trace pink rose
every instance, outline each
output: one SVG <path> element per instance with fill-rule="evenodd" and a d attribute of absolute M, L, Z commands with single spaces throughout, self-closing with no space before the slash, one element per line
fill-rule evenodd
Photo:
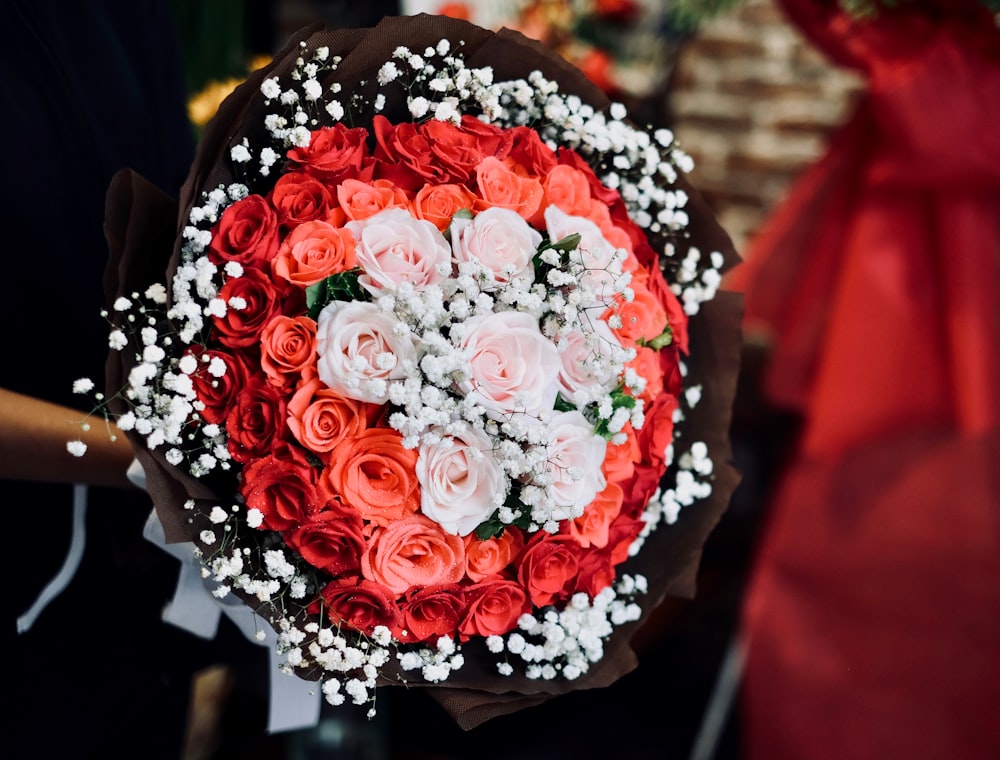
<path fill-rule="evenodd" d="M 444 435 L 439 443 L 420 445 L 416 471 L 421 489 L 421 512 L 439 524 L 446 532 L 463 536 L 470 533 L 502 504 L 506 489 L 506 476 L 492 451 L 494 444 L 484 432 L 465 424 L 460 432 Z"/>
<path fill-rule="evenodd" d="M 363 576 L 384 586 L 398 596 L 413 588 L 457 583 L 464 575 L 464 543 L 461 538 L 445 533 L 437 523 L 422 515 L 415 514 L 384 527 L 378 527 L 372 533 L 366 553 L 362 557 L 362 572 Z"/>
<path fill-rule="evenodd" d="M 594 433 L 593 426 L 580 412 L 574 411 L 555 413 L 548 427 L 550 437 L 547 467 L 552 482 L 549 487 L 556 504 L 561 510 L 556 510 L 556 519 L 571 519 L 579 515 L 582 511 L 607 485 L 601 467 L 605 459 L 607 445 L 605 439 Z"/>
<path fill-rule="evenodd" d="M 623 270 L 623 259 L 618 253 L 618 249 L 605 239 L 598 226 L 588 219 L 576 216 L 570 216 L 555 206 L 550 206 L 545 209 L 544 217 L 549 238 L 555 243 L 571 235 L 580 234 L 580 244 L 570 255 L 570 261 L 583 267 L 585 271 L 580 282 L 593 290 L 596 300 L 588 305 L 607 304 L 611 302 L 617 293 L 614 283 Z"/>
<path fill-rule="evenodd" d="M 375 295 L 384 288 L 392 289 L 404 282 L 419 288 L 441 282 L 451 270 L 451 249 L 439 229 L 433 223 L 413 218 L 407 209 L 391 208 L 363 220 L 349 222 L 346 227 L 357 239 L 356 251 L 358 262 L 365 272 L 359 279 L 360 283 Z"/>
<path fill-rule="evenodd" d="M 574 330 L 566 334 L 564 346 L 561 351 L 561 367 L 559 375 L 560 389 L 565 398 L 578 404 L 586 404 L 593 400 L 592 391 L 611 391 L 618 383 L 618 374 L 610 369 L 613 365 L 609 363 L 614 354 L 621 351 L 621 345 L 607 324 L 601 320 L 591 320 L 587 325 L 587 330 Z M 578 393 L 582 394 L 580 400 L 575 399 Z"/>
<path fill-rule="evenodd" d="M 535 319 L 524 312 L 508 311 L 473 317 L 464 323 L 468 329 L 460 342 L 460 347 L 468 353 L 472 377 L 459 383 L 459 390 L 495 418 L 515 412 L 537 415 L 552 410 L 558 390 L 558 379 L 561 363 L 557 347 L 542 334 Z"/>
<path fill-rule="evenodd" d="M 395 334 L 395 319 L 372 303 L 335 301 L 325 307 L 318 316 L 317 345 L 317 369 L 320 378 L 327 386 L 346 397 L 378 404 L 387 403 L 389 394 L 389 381 L 407 378 L 415 370 L 418 357 L 416 348 L 410 337 Z"/>
<path fill-rule="evenodd" d="M 496 207 L 481 212 L 472 219 L 459 217 L 454 219 L 451 226 L 451 242 L 455 260 L 459 262 L 477 262 L 488 270 L 498 283 L 506 283 L 519 279 L 532 281 L 534 274 L 533 259 L 542 241 L 542 235 L 516 213 L 507 209 Z"/>

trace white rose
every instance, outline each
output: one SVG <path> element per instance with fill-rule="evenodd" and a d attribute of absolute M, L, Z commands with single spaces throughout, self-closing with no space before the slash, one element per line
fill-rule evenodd
<path fill-rule="evenodd" d="M 493 207 L 480 213 L 473 219 L 458 217 L 453 220 L 451 226 L 452 249 L 457 262 L 476 261 L 491 272 L 498 283 L 506 283 L 516 280 L 532 281 L 534 276 L 533 258 L 542 242 L 542 235 L 528 224 L 519 214 L 508 209 Z"/>
<path fill-rule="evenodd" d="M 363 220 L 351 221 L 344 226 L 352 232 L 357 242 L 356 251 L 357 261 L 365 273 L 359 277 L 359 282 L 376 296 L 381 289 L 393 289 L 404 281 L 419 289 L 440 282 L 451 271 L 451 249 L 443 235 L 432 223 L 414 218 L 404 208 L 390 208 Z"/>
<path fill-rule="evenodd" d="M 346 397 L 379 404 L 388 401 L 389 381 L 405 378 L 414 372 L 419 358 L 417 350 L 409 336 L 400 337 L 393 332 L 397 321 L 372 303 L 334 301 L 325 307 L 318 316 L 317 343 L 317 366 L 320 379 L 329 387 Z"/>
<path fill-rule="evenodd" d="M 505 474 L 492 451 L 493 443 L 485 433 L 467 425 L 458 435 L 444 436 L 440 444 L 420 445 L 416 471 L 421 490 L 421 511 L 449 533 L 465 536 L 488 518 L 503 501 L 507 486 Z"/>
<path fill-rule="evenodd" d="M 459 383 L 459 390 L 494 417 L 498 418 L 517 411 L 535 415 L 552 410 L 558 390 L 558 376 L 561 366 L 558 350 L 541 332 L 535 319 L 524 312 L 508 311 L 473 317 L 464 323 L 468 329 L 458 346 L 466 351 L 469 360 L 470 378 Z"/>
<path fill-rule="evenodd" d="M 573 234 L 580 234 L 580 244 L 570 255 L 570 262 L 583 267 L 585 271 L 581 277 L 581 283 L 593 290 L 597 298 L 595 303 L 609 303 L 617 293 L 613 283 L 622 272 L 623 257 L 618 253 L 618 249 L 605 238 L 597 225 L 589 219 L 568 215 L 556 206 L 548 206 L 543 214 L 550 240 L 556 243 Z"/>
<path fill-rule="evenodd" d="M 606 440 L 594 432 L 593 425 L 578 411 L 556 413 L 549 426 L 550 434 L 548 469 L 553 482 L 548 488 L 557 506 L 552 515 L 558 520 L 575 518 L 582 514 L 584 509 L 606 486 L 606 480 L 601 467 L 606 455 Z"/>

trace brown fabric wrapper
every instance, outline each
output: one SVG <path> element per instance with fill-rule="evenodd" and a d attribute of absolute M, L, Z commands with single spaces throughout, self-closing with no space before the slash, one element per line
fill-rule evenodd
<path fill-rule="evenodd" d="M 417 53 L 447 37 L 471 67 L 492 66 L 497 81 L 527 77 L 535 69 L 559 83 L 561 92 L 576 94 L 598 109 L 607 108 L 611 103 L 584 75 L 539 43 L 505 28 L 496 34 L 459 20 L 422 15 L 386 18 L 373 29 L 328 30 L 316 25 L 298 32 L 266 68 L 257 71 L 226 100 L 207 127 L 178 205 L 136 174 L 126 170 L 115 177 L 108 194 L 107 232 L 111 253 L 105 284 L 108 302 L 155 282 L 169 282 L 179 259 L 181 230 L 201 191 L 234 181 L 228 159 L 229 147 L 247 137 L 253 145 L 262 136 L 265 107 L 258 88 L 265 77 L 287 75 L 299 53 L 299 42 L 327 46 L 344 61 L 322 84 L 340 81 L 346 90 L 364 91 L 396 47 L 405 45 Z M 690 320 L 689 382 L 702 384 L 702 401 L 685 419 L 679 450 L 696 440 L 705 441 L 715 462 L 712 496 L 682 510 L 677 524 L 660 526 L 648 539 L 641 553 L 618 569 L 647 576 L 650 592 L 642 598 L 643 620 L 618 627 L 605 644 L 605 657 L 577 680 L 532 680 L 522 675 L 497 677 L 492 660 L 477 641 L 465 645 L 466 665 L 446 682 L 433 685 L 432 694 L 464 730 L 493 718 L 527 708 L 569 691 L 607 686 L 638 665 L 629 642 L 637 629 L 665 596 L 693 597 L 703 544 L 726 508 L 740 477 L 731 464 L 729 426 L 738 370 L 741 335 L 742 299 L 734 293 L 721 293 Z M 183 511 L 184 500 L 213 505 L 220 494 L 165 462 L 160 453 L 146 450 L 140 437 L 129 434 L 146 474 L 150 493 L 169 542 L 195 541 L 203 519 L 198 510 Z M 690 245 L 724 254 L 727 270 L 739 261 L 731 242 L 699 194 L 682 177 L 677 184 L 688 193 L 688 235 L 675 242 L 680 260 Z M 109 398 L 118 390 L 134 363 L 128 352 L 111 352 L 107 367 Z M 411 120 L 399 104 L 390 103 L 384 114 L 392 120 Z M 398 673 L 388 668 L 379 682 L 398 685 Z M 244 599 L 265 618 L 272 619 L 253 599 Z M 126 411 L 120 403 L 112 412 Z"/>

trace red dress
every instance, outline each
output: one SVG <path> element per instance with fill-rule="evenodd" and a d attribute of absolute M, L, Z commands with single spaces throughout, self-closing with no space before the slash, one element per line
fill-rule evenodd
<path fill-rule="evenodd" d="M 764 326 L 774 339 L 766 383 L 770 400 L 802 412 L 804 433 L 771 504 L 751 574 L 741 625 L 746 654 L 741 709 L 747 760 L 992 759 L 1000 756 L 1000 181 L 1000 32 L 987 10 L 972 0 L 916 0 L 867 22 L 850 18 L 831 0 L 781 0 L 790 19 L 835 62 L 861 71 L 868 81 L 867 93 L 849 122 L 833 137 L 827 155 L 804 174 L 749 247 L 730 285 L 746 293 L 747 327 Z"/>

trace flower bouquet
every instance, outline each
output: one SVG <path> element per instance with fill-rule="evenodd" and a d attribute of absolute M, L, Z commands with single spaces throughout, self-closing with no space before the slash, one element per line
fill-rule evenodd
<path fill-rule="evenodd" d="M 517 33 L 487 31 L 463 21 L 423 15 L 386 19 L 374 29 L 305 29 L 225 101 L 205 132 L 178 206 L 129 170 L 117 176 L 108 194 L 110 342 L 107 407 L 133 443 L 168 541 L 193 543 L 217 596 L 236 595 L 270 625 L 288 672 L 316 683 L 329 702 L 374 706 L 377 685 L 427 686 L 464 728 L 573 689 L 607 685 L 637 665 L 628 640 L 665 595 L 691 595 L 702 544 L 724 509 L 738 478 L 730 465 L 727 433 L 738 360 L 740 300 L 718 290 L 721 273 L 737 261 L 728 238 L 682 176 L 688 161 L 665 130 L 649 134 L 557 55 Z"/>

